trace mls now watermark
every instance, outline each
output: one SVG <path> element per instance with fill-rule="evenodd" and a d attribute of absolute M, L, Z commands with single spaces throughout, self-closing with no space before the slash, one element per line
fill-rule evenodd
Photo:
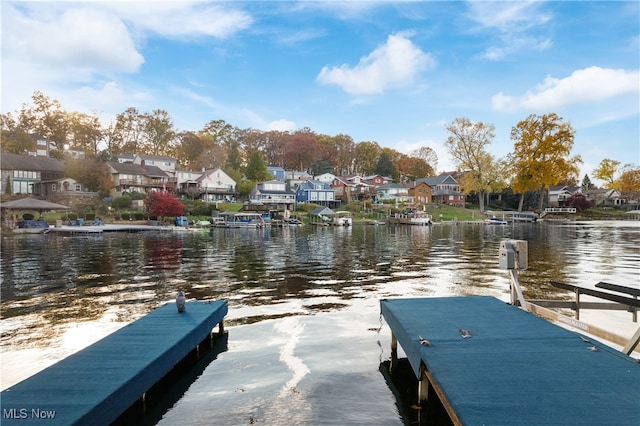
<path fill-rule="evenodd" d="M 25 408 L 12 408 L 8 409 L 2 409 L 2 417 L 6 419 L 54 419 L 56 415 L 56 411 L 50 410 L 43 410 L 36 408 L 29 409 Z"/>

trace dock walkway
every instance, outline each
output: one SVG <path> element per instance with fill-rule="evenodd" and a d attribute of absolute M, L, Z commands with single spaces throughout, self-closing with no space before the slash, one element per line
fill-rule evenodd
<path fill-rule="evenodd" d="M 44 423 L 48 425 L 102 425 L 112 423 L 204 340 L 209 336 L 216 325 L 222 330 L 222 320 L 229 310 L 225 301 L 187 302 L 186 312 L 178 313 L 175 303 L 168 303 L 88 347 L 3 391 L 1 395 L 1 425 Z"/>
<path fill-rule="evenodd" d="M 454 424 L 479 425 L 483 424 L 576 425 L 597 424 L 640 425 L 640 364 L 635 360 L 593 339 L 587 340 L 581 336 L 492 297 L 458 297 L 406 299 L 390 299 L 381 301 L 381 312 L 392 333 L 392 354 L 397 357 L 397 342 L 401 345 L 420 383 L 421 400 L 426 398 L 428 385 L 432 387 L 442 402 Z"/>

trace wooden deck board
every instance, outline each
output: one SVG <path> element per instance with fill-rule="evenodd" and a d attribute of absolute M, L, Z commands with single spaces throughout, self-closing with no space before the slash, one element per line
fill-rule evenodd
<path fill-rule="evenodd" d="M 178 313 L 175 303 L 168 303 L 90 346 L 5 390 L 1 393 L 2 424 L 27 424 L 44 422 L 38 416 L 41 410 L 54 416 L 45 421 L 49 425 L 94 424 L 99 425 L 108 424 L 116 419 L 201 342 L 224 317 L 228 309 L 224 301 L 208 302 L 188 302 L 186 312 Z"/>
<path fill-rule="evenodd" d="M 634 360 L 597 341 L 585 342 L 576 334 L 491 297 L 450 297 L 445 298 L 397 299 L 381 301 L 382 314 L 407 356 L 418 378 L 422 362 L 444 398 L 462 424 L 557 424 L 570 425 L 601 424 L 640 425 L 640 365 Z M 459 328 L 471 330 L 472 337 L 462 339 Z M 428 340 L 433 346 L 424 346 L 419 343 L 419 335 Z M 589 350 L 594 345 L 597 351 Z"/>

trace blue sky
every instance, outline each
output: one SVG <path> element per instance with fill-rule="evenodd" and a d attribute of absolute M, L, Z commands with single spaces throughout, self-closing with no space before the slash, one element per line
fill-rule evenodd
<path fill-rule="evenodd" d="M 1 112 L 14 112 L 38 90 L 61 103 L 66 110 L 99 114 L 104 123 L 131 106 L 142 112 L 163 109 L 169 112 L 178 130 L 200 130 L 208 121 L 221 119 L 240 128 L 292 130 L 308 127 L 320 134 L 349 134 L 355 142 L 374 141 L 404 153 L 429 145 L 439 156 L 438 171 L 455 168 L 443 144 L 447 136 L 444 125 L 458 117 L 495 124 L 496 136 L 488 150 L 500 159 L 512 150 L 511 128 L 531 114 L 557 113 L 577 129 L 573 152 L 582 156 L 581 178 L 605 158 L 640 164 L 640 2 L 580 1 L 541 2 L 432 1 L 384 2 L 348 1 L 249 1 L 196 2 L 121 1 L 101 2 L 2 1 Z"/>

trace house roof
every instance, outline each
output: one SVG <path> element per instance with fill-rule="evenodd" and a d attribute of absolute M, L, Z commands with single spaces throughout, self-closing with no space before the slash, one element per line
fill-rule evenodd
<path fill-rule="evenodd" d="M 64 172 L 64 164 L 57 159 L 45 157 L 37 157 L 4 153 L 0 154 L 0 170 L 15 170 L 38 171 L 43 171 Z"/>
<path fill-rule="evenodd" d="M 417 182 L 426 182 L 429 186 L 433 187 L 439 185 L 448 184 L 453 185 L 457 185 L 459 184 L 451 174 L 442 174 L 437 176 L 419 179 L 418 178 Z"/>
<path fill-rule="evenodd" d="M 109 162 L 108 165 L 116 172 L 121 174 L 125 174 L 140 175 L 152 177 L 170 177 L 162 170 L 156 166 L 144 166 L 136 164 L 131 163 L 127 163 Z"/>
<path fill-rule="evenodd" d="M 6 209 L 23 210 L 49 211 L 50 210 L 66 210 L 70 208 L 70 207 L 59 204 L 37 199 L 28 197 L 3 203 L 0 203 L 0 208 Z"/>
<path fill-rule="evenodd" d="M 312 211 L 311 210 L 310 215 L 314 216 L 331 215 L 335 213 L 333 210 L 327 207 L 318 207 Z"/>
<path fill-rule="evenodd" d="M 137 157 L 143 160 L 155 160 L 170 161 L 174 162 L 176 161 L 174 158 L 166 156 L 151 155 L 143 154 L 138 154 Z"/>

